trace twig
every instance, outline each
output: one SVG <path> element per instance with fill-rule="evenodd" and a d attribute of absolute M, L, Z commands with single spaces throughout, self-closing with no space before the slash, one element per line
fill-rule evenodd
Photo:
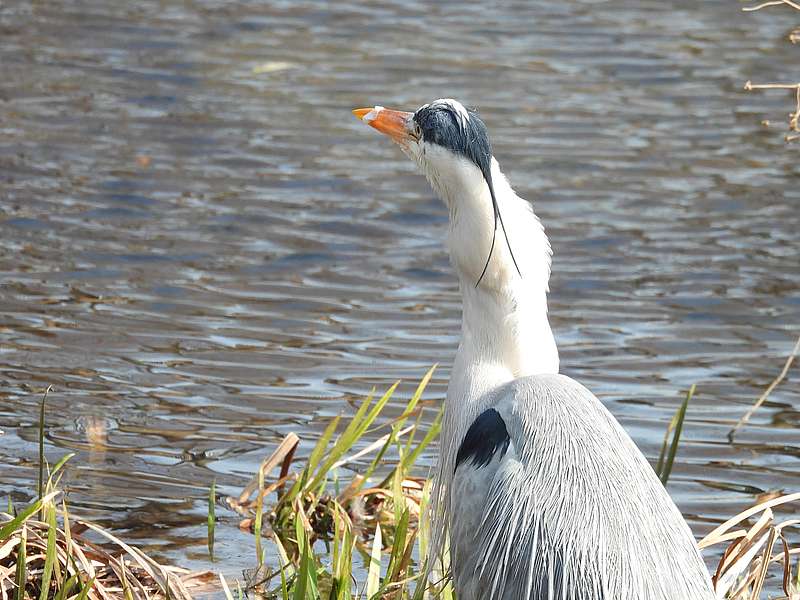
<path fill-rule="evenodd" d="M 756 89 L 790 89 L 795 90 L 799 88 L 800 84 L 754 84 L 749 81 L 747 81 L 744 87 L 745 90 L 750 91 Z"/>
<path fill-rule="evenodd" d="M 796 104 L 794 112 L 790 114 L 789 129 L 800 133 L 800 83 L 794 84 L 753 84 L 748 80 L 744 87 L 748 92 L 757 89 L 778 89 L 795 90 L 795 98 Z M 786 135 L 786 141 L 793 141 L 799 138 L 795 135 Z"/>
<path fill-rule="evenodd" d="M 795 3 L 791 0 L 771 0 L 755 6 L 751 7 L 743 7 L 741 11 L 748 12 L 752 12 L 760 10 L 767 7 L 782 5 L 786 5 L 796 9 L 800 11 L 800 4 Z"/>
<path fill-rule="evenodd" d="M 794 84 L 753 84 L 748 80 L 745 86 L 746 91 L 751 91 L 755 89 L 793 89 L 796 93 L 796 102 L 795 111 L 790 114 L 789 127 L 790 131 L 800 133 L 800 83 Z M 767 7 L 785 5 L 800 11 L 800 3 L 793 0 L 770 0 L 754 6 L 741 8 L 746 12 L 753 12 Z M 794 44 L 800 39 L 800 30 L 795 29 L 789 36 L 790 41 Z M 791 134 L 786 134 L 785 141 L 789 142 L 799 140 L 800 136 Z"/>
<path fill-rule="evenodd" d="M 761 407 L 771 393 L 783 380 L 786 376 L 794 361 L 800 351 L 800 336 L 798 339 L 783 368 L 779 375 L 772 382 L 762 394 L 755 403 L 737 423 L 728 434 L 728 438 L 731 443 L 736 432 L 747 423 L 756 410 Z"/>

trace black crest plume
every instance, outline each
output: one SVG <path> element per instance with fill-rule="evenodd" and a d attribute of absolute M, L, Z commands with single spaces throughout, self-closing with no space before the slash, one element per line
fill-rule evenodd
<path fill-rule="evenodd" d="M 480 284 L 488 268 L 495 246 L 497 227 L 499 223 L 516 270 L 522 276 L 510 244 L 497 201 L 492 181 L 491 168 L 492 150 L 485 124 L 475 111 L 468 111 L 469 118 L 465 118 L 454 105 L 446 101 L 438 101 L 420 108 L 414 115 L 414 120 L 420 128 L 422 137 L 426 142 L 436 144 L 446 148 L 457 154 L 465 157 L 479 168 L 489 188 L 493 208 L 494 226 L 490 250 L 481 274 L 476 283 L 476 287 Z"/>

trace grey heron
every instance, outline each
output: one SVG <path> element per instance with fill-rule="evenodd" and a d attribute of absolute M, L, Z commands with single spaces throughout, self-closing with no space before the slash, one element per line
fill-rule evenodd
<path fill-rule="evenodd" d="M 547 297 L 551 263 L 550 244 L 531 204 L 516 195 L 494 158 L 485 125 L 477 113 L 450 99 L 439 99 L 411 113 L 377 107 L 352 111 L 364 122 L 392 138 L 419 167 L 449 211 L 447 248 L 459 281 L 463 307 L 461 337 L 448 387 L 435 489 L 435 553 L 440 551 L 449 536 L 453 581 L 459 600 L 710 600 L 715 598 L 711 580 L 689 527 L 640 450 L 609 411 L 586 387 L 559 372 L 559 356 L 548 319 Z"/>

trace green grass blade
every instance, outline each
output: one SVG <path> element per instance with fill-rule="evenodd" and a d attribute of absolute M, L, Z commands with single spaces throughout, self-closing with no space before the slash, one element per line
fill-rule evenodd
<path fill-rule="evenodd" d="M 444 407 L 441 407 L 435 419 L 423 439 L 413 451 L 409 453 L 401 451 L 401 459 L 399 464 L 388 473 L 386 477 L 377 487 L 386 487 L 398 471 L 404 476 L 409 473 L 419 456 L 440 433 Z M 372 469 L 368 471 L 368 476 L 372 474 Z M 378 465 L 375 461 L 373 465 Z"/>
<path fill-rule="evenodd" d="M 20 533 L 20 542 L 18 546 L 16 578 L 17 586 L 15 597 L 16 600 L 25 600 L 25 590 L 27 577 L 26 566 L 27 533 L 27 529 L 23 523 Z"/>
<path fill-rule="evenodd" d="M 72 590 L 75 586 L 78 581 L 78 574 L 76 573 L 67 579 L 58 591 L 57 595 L 55 596 L 54 600 L 64 600 L 65 598 L 69 598 Z"/>
<path fill-rule="evenodd" d="M 358 409 L 356 413 L 350 421 L 347 426 L 341 437 L 344 438 L 351 438 L 363 420 L 373 400 L 375 391 L 373 388 Z"/>
<path fill-rule="evenodd" d="M 412 600 L 424 600 L 425 594 L 427 590 L 427 583 L 424 576 L 425 571 L 424 567 L 420 569 L 420 575 L 417 580 Z"/>
<path fill-rule="evenodd" d="M 337 415 L 327 426 L 311 453 L 308 459 L 301 475 L 286 494 L 281 498 L 280 503 L 284 505 L 290 504 L 299 493 L 303 490 L 315 489 L 316 485 L 313 481 L 317 478 L 312 479 L 312 475 L 316 472 L 319 464 L 340 421 L 341 417 Z M 313 482 L 309 485 L 309 480 Z"/>
<path fill-rule="evenodd" d="M 442 600 L 455 600 L 455 596 L 452 584 L 448 582 L 445 586 L 442 592 L 441 596 Z"/>
<path fill-rule="evenodd" d="M 88 582 L 82 587 L 81 591 L 76 600 L 84 600 L 88 597 L 88 593 L 93 589 L 96 576 Z"/>
<path fill-rule="evenodd" d="M 207 526 L 207 544 L 209 556 L 211 561 L 214 562 L 215 525 L 216 523 L 215 511 L 216 497 L 216 492 L 215 488 L 216 480 L 214 479 L 211 484 L 208 499 Z"/>
<path fill-rule="evenodd" d="M 379 592 L 380 582 L 381 555 L 382 549 L 382 539 L 380 523 L 376 527 L 370 559 L 366 587 L 366 598 L 371 600 Z"/>
<path fill-rule="evenodd" d="M 405 445 L 402 450 L 402 455 L 404 458 L 409 455 L 410 452 L 416 438 L 417 432 L 420 430 L 423 416 L 423 411 L 419 410 L 413 425 L 413 429 L 409 433 L 407 437 Z"/>
<path fill-rule="evenodd" d="M 418 533 L 419 547 L 419 556 L 425 559 L 428 555 L 428 548 L 430 537 L 430 513 L 429 509 L 432 490 L 432 480 L 427 480 L 424 485 L 421 497 L 419 513 Z"/>
<path fill-rule="evenodd" d="M 38 483 L 37 494 L 40 499 L 44 494 L 44 465 L 45 461 L 44 456 L 44 439 L 45 417 L 45 411 L 46 401 L 48 394 L 52 386 L 48 386 L 44 393 L 40 404 L 39 425 L 38 439 L 39 445 L 39 462 Z"/>
<path fill-rule="evenodd" d="M 359 439 L 372 424 L 383 409 L 394 393 L 400 382 L 396 381 L 384 394 L 376 403 L 372 408 L 359 426 L 358 433 L 355 437 L 355 439 Z"/>
<path fill-rule="evenodd" d="M 404 510 L 396 525 L 389 564 L 384 584 L 396 581 L 402 570 L 402 563 L 406 550 L 406 542 L 408 534 L 409 516 L 408 510 Z"/>
<path fill-rule="evenodd" d="M 57 491 L 53 491 L 30 505 L 17 514 L 15 518 L 0 527 L 0 542 L 8 538 L 8 537 L 35 513 L 40 510 L 43 504 L 47 502 L 61 492 Z"/>
<path fill-rule="evenodd" d="M 354 419 L 330 451 L 328 457 L 318 471 L 317 475 L 309 486 L 310 489 L 316 489 L 325 478 L 332 465 L 344 456 L 363 435 L 372 424 L 381 412 L 399 384 L 399 382 L 395 382 L 379 400 L 375 404 L 363 419 L 358 422 Z"/>
<path fill-rule="evenodd" d="M 434 364 L 426 373 L 421 380 L 410 402 L 410 409 L 413 410 L 421 398 L 422 394 L 426 388 L 430 381 L 434 373 L 438 366 L 438 364 Z"/>
<path fill-rule="evenodd" d="M 339 550 L 337 558 L 334 564 L 333 578 L 336 586 L 331 595 L 331 600 L 350 600 L 352 596 L 351 589 L 352 557 L 354 549 L 354 541 L 352 529 L 347 512 L 337 503 L 334 508 L 335 534 L 338 539 L 338 546 Z"/>
<path fill-rule="evenodd" d="M 69 453 L 60 458 L 52 469 L 50 475 L 51 480 L 58 472 L 69 460 L 75 456 L 75 453 Z"/>
<path fill-rule="evenodd" d="M 406 504 L 402 489 L 403 476 L 400 470 L 395 470 L 395 474 L 393 478 L 392 492 L 395 523 L 399 523 L 402 519 L 402 516 L 406 509 Z"/>
<path fill-rule="evenodd" d="M 673 419 L 674 423 L 674 431 L 672 441 L 665 459 L 662 470 L 658 473 L 663 485 L 666 485 L 672 470 L 677 452 L 687 408 L 690 401 L 695 391 L 696 386 L 692 385 L 684 400 Z"/>
<path fill-rule="evenodd" d="M 309 576 L 308 572 L 309 568 L 308 545 L 304 537 L 303 536 L 302 551 L 298 574 L 295 582 L 293 600 L 307 600 L 307 591 Z"/>
<path fill-rule="evenodd" d="M 313 548 L 309 548 L 309 562 L 308 575 L 309 579 L 308 584 L 307 598 L 310 600 L 318 600 L 320 599 L 318 584 L 318 580 L 315 557 L 313 552 Z"/>
<path fill-rule="evenodd" d="M 314 472 L 325 454 L 330 441 L 338 426 L 341 419 L 340 415 L 332 419 L 326 428 L 323 433 L 311 454 L 308 460 L 308 467 L 312 473 Z"/>
<path fill-rule="evenodd" d="M 120 580 L 125 600 L 134 600 L 127 578 L 126 573 L 126 568 L 124 564 L 124 560 L 121 555 L 118 560 L 119 560 L 120 576 Z M 167 584 L 167 590 L 169 587 Z"/>
<path fill-rule="evenodd" d="M 415 391 L 406 408 L 405 413 L 411 413 L 416 409 L 423 393 L 430 381 L 434 372 L 439 365 L 434 365 L 426 372 Z M 415 436 L 422 418 L 422 411 L 419 411 L 415 422 L 415 426 L 408 436 L 405 448 L 405 454 L 407 454 L 413 444 Z"/>
<path fill-rule="evenodd" d="M 276 535 L 271 537 L 277 547 L 279 563 L 282 565 L 282 570 L 286 572 L 288 577 L 293 576 L 295 570 L 283 545 L 278 535 Z"/>
<path fill-rule="evenodd" d="M 289 563 L 284 563 L 282 559 L 279 558 L 280 571 L 281 587 L 281 600 L 290 600 L 287 582 L 286 570 L 286 566 Z"/>
<path fill-rule="evenodd" d="M 660 479 L 664 468 L 664 463 L 667 453 L 669 442 L 669 438 L 674 426 L 675 415 L 673 415 L 665 430 L 659 455 L 656 465 L 654 469 Z"/>
<path fill-rule="evenodd" d="M 339 592 L 339 600 L 352 600 L 351 579 L 349 573 L 352 572 L 352 559 L 355 548 L 356 541 L 352 530 L 348 528 L 345 533 L 344 544 L 346 549 L 344 555 L 344 560 L 342 566 L 342 583 Z"/>
<path fill-rule="evenodd" d="M 331 574 L 334 587 L 336 584 L 336 579 L 339 573 L 339 568 L 342 557 L 342 539 L 343 535 L 339 504 L 334 501 L 332 514 L 333 528 L 333 537 L 331 553 Z M 332 593 L 331 597 L 335 599 L 336 595 Z"/>
<path fill-rule="evenodd" d="M 403 459 L 402 469 L 407 472 L 416 462 L 419 456 L 430 444 L 440 434 L 444 408 L 442 407 L 430 427 L 423 439 L 412 452 L 406 455 Z"/>
<path fill-rule="evenodd" d="M 48 527 L 48 531 L 44 569 L 40 586 L 40 600 L 47 600 L 50 594 L 50 583 L 56 558 L 56 540 L 57 530 L 55 506 L 49 501 L 44 510 Z"/>

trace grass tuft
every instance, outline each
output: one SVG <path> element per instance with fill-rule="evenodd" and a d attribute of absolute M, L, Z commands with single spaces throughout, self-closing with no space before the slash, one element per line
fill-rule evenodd
<path fill-rule="evenodd" d="M 263 461 L 256 476 L 237 498 L 227 498 L 227 505 L 244 517 L 243 526 L 254 531 L 258 547 L 264 524 L 277 552 L 279 568 L 273 573 L 259 568 L 248 589 L 286 600 L 318 597 L 339 600 L 361 597 L 402 599 L 422 596 L 426 586 L 420 576 L 425 567 L 415 563 L 414 557 L 419 556 L 418 538 L 427 538 L 425 514 L 429 500 L 430 487 L 425 479 L 414 476 L 416 461 L 439 433 L 442 415 L 441 408 L 425 434 L 420 431 L 423 407 L 422 394 L 436 367 L 428 371 L 398 418 L 377 426 L 378 420 L 398 386 L 397 382 L 378 398 L 371 393 L 348 421 L 336 416 L 327 426 L 303 464 L 294 467 L 293 458 L 300 441 L 296 435 L 289 434 L 272 454 Z M 363 460 L 364 470 L 343 479 L 344 468 L 352 465 Z M 367 433 L 372 435 L 387 431 L 360 450 L 353 451 Z M 352 572 L 360 569 L 367 576 L 360 594 Z M 266 475 L 280 467 L 276 480 L 266 483 Z M 273 494 L 275 499 L 267 510 L 266 499 Z M 450 586 L 445 582 L 432 592 Z M 324 550 L 317 554 L 318 544 Z"/>
<path fill-rule="evenodd" d="M 259 570 L 261 578 L 247 588 L 270 598 L 285 600 L 311 599 L 346 600 L 353 598 L 407 600 L 419 600 L 430 597 L 452 600 L 456 597 L 447 576 L 431 584 L 424 580 L 425 567 L 417 558 L 426 556 L 430 531 L 427 519 L 431 482 L 412 476 L 417 458 L 439 433 L 441 412 L 430 429 L 422 435 L 420 397 L 433 371 L 428 372 L 400 417 L 386 426 L 390 431 L 358 452 L 348 455 L 364 433 L 378 431 L 374 425 L 396 387 L 396 383 L 377 402 L 371 394 L 348 423 L 337 417 L 329 423 L 304 464 L 293 466 L 293 458 L 300 439 L 291 433 L 262 464 L 260 472 L 238 498 L 227 498 L 228 505 L 245 517 L 243 524 L 249 528 L 262 512 L 267 526 L 263 533 L 274 541 L 279 567 L 273 574 Z M 700 548 L 726 548 L 713 578 L 719 597 L 728 600 L 758 600 L 768 597 L 763 587 L 770 576 L 781 577 L 786 598 L 800 598 L 800 563 L 797 576 L 792 572 L 792 558 L 800 549 L 791 547 L 787 536 L 788 528 L 800 525 L 800 521 L 776 521 L 772 507 L 800 501 L 800 494 L 773 498 L 730 519 L 703 539 Z M 696 391 L 693 385 L 668 425 L 655 469 L 665 486 L 673 470 L 688 406 Z M 372 454 L 373 458 L 361 474 L 355 473 L 345 485 L 338 470 Z M 280 473 L 269 483 L 265 477 L 280 466 Z M 753 518 L 757 521 L 746 529 L 734 529 Z M 275 492 L 275 499 L 270 508 L 265 499 Z"/>

